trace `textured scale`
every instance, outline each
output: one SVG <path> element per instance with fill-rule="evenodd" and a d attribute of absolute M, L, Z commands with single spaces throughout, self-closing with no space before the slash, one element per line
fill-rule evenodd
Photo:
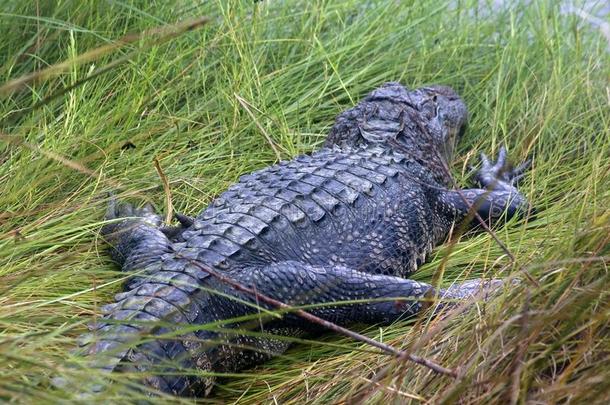
<path fill-rule="evenodd" d="M 417 196 L 405 204 L 413 205 L 420 215 L 429 216 L 430 206 L 422 196 L 428 191 L 412 189 L 417 185 L 410 185 L 410 192 L 405 193 L 405 185 L 396 179 L 402 168 L 398 165 L 401 160 L 390 151 L 380 148 L 358 148 L 339 151 L 315 153 L 311 156 L 301 156 L 291 162 L 268 168 L 240 178 L 239 182 L 218 198 L 224 203 L 219 207 L 213 204 L 196 219 L 193 229 L 187 229 L 182 235 L 188 248 L 212 250 L 237 265 L 242 261 L 246 263 L 258 254 L 259 263 L 283 260 L 298 260 L 312 264 L 333 264 L 338 262 L 360 269 L 364 266 L 369 271 L 407 276 L 414 269 L 415 257 L 410 257 L 410 250 L 423 252 L 434 243 L 432 229 L 418 229 L 419 233 L 406 232 L 402 235 L 410 239 L 405 244 L 394 238 L 394 225 L 401 222 L 400 199 Z M 359 257 L 350 260 L 351 252 L 341 250 L 352 249 L 355 240 L 362 241 L 358 251 L 360 255 L 369 250 L 367 263 L 356 263 Z M 325 240 L 325 246 L 312 246 L 312 241 Z M 259 205 L 252 203 L 252 196 L 266 196 L 256 201 Z M 402 266 L 390 269 L 385 267 L 391 262 Z M 345 258 L 340 261 L 333 258 L 329 251 L 334 252 L 334 256 Z M 239 249 L 247 250 L 247 254 L 237 255 Z M 411 249 L 403 251 L 402 246 L 407 246 Z M 371 268 L 381 263 L 382 267 Z M 430 227 L 435 224 L 421 224 Z M 362 162 L 374 162 L 367 165 Z"/>
<path fill-rule="evenodd" d="M 421 265 L 432 248 L 444 240 L 455 222 L 466 216 L 470 207 L 459 193 L 446 187 L 451 181 L 444 169 L 450 156 L 446 154 L 466 120 L 466 107 L 452 90 L 439 86 L 408 91 L 397 83 L 389 83 L 371 93 L 359 104 L 339 116 L 322 149 L 240 177 L 239 181 L 219 196 L 196 218 L 180 217 L 181 227 L 162 229 L 160 218 L 149 209 L 136 210 L 127 205 L 120 215 L 112 202 L 107 219 L 136 216 L 142 220 L 129 219 L 108 224 L 101 231 L 113 247 L 112 256 L 125 270 L 134 272 L 123 293 L 117 294 L 115 303 L 103 307 L 103 318 L 93 326 L 84 346 L 98 368 L 110 371 L 127 370 L 142 372 L 144 382 L 161 391 L 190 396 L 208 395 L 215 378 L 198 376 L 193 370 L 232 372 L 261 362 L 284 351 L 290 343 L 272 336 L 254 336 L 225 329 L 251 329 L 277 336 L 296 336 L 319 329 L 290 313 L 279 319 L 260 311 L 269 307 L 209 275 L 205 267 L 223 272 L 235 281 L 291 305 L 328 304 L 310 309 L 316 315 L 340 324 L 392 322 L 417 313 L 423 307 L 418 300 L 433 291 L 430 285 L 404 279 Z M 492 190 L 476 189 L 463 191 L 469 201 L 484 198 L 478 213 L 496 219 L 506 210 L 514 213 L 524 206 L 525 199 L 509 183 L 511 178 L 494 167 L 481 174 L 485 188 L 501 174 L 504 182 Z M 474 289 L 472 281 L 467 287 L 446 292 L 447 296 L 464 297 Z M 224 332 L 203 326 L 211 322 L 221 322 Z M 336 305 L 332 302 L 358 300 L 358 304 Z M 160 336 L 170 333 L 169 337 L 139 340 L 142 336 Z M 242 320 L 245 315 L 258 315 L 257 321 Z"/>

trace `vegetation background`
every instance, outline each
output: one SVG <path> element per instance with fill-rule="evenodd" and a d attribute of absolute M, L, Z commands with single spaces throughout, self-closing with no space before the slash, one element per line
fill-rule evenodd
<path fill-rule="evenodd" d="M 0 10 L 0 98 L 0 400 L 33 403 L 73 399 L 72 391 L 52 388 L 50 377 L 68 374 L 85 384 L 94 371 L 70 366 L 75 339 L 119 289 L 124 277 L 108 259 L 98 235 L 110 190 L 140 202 L 149 201 L 167 213 L 169 200 L 177 212 L 195 214 L 241 175 L 311 150 L 321 143 L 335 116 L 383 81 L 399 81 L 411 87 L 434 83 L 449 84 L 462 94 L 471 112 L 470 126 L 452 167 L 460 184 L 466 184 L 480 151 L 494 153 L 505 143 L 516 162 L 532 156 L 533 168 L 521 186 L 538 210 L 538 219 L 494 230 L 515 258 L 513 262 L 488 233 L 468 234 L 439 249 L 414 278 L 446 284 L 476 276 L 519 277 L 525 281 L 491 302 L 458 309 L 461 315 L 420 319 L 416 323 L 361 329 L 366 335 L 460 370 L 459 379 L 440 376 L 422 367 L 372 352 L 366 345 L 330 334 L 316 342 L 296 345 L 286 356 L 224 381 L 208 401 L 298 403 L 386 402 L 479 403 L 607 403 L 610 399 L 610 275 L 608 269 L 610 222 L 610 104 L 608 42 L 594 27 L 574 13 L 564 13 L 556 2 L 396 1 L 190 1 L 3 0 Z M 97 397 L 101 401 L 128 401 L 130 378 L 114 377 L 113 385 Z M 185 20 L 209 16 L 207 25 L 185 31 Z M 171 201 L 154 166 L 157 161 L 171 189 Z"/>

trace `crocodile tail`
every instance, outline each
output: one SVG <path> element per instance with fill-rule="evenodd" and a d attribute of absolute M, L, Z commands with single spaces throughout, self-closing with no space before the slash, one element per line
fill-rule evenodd
<path fill-rule="evenodd" d="M 178 287 L 172 283 L 147 281 L 134 286 L 129 292 L 118 294 L 116 303 L 103 307 L 104 316 L 92 327 L 92 331 L 82 341 L 82 349 L 90 360 L 88 366 L 100 371 L 109 372 L 130 370 L 142 375 L 143 382 L 154 389 L 175 395 L 186 396 L 207 396 L 214 382 L 213 377 L 204 377 L 192 375 L 194 370 L 211 371 L 211 364 L 208 358 L 206 342 L 213 338 L 212 333 L 206 331 L 180 330 L 195 324 L 207 323 L 211 320 L 198 318 L 210 311 L 202 311 L 201 305 L 205 300 L 205 295 L 198 289 L 184 286 Z"/>

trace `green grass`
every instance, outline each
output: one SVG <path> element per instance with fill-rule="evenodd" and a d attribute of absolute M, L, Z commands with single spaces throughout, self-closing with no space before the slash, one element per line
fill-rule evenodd
<path fill-rule="evenodd" d="M 521 187 L 539 211 L 536 222 L 512 223 L 495 231 L 517 259 L 514 265 L 488 233 L 470 234 L 439 250 L 414 278 L 430 281 L 446 259 L 443 284 L 482 275 L 506 277 L 528 270 L 541 286 L 525 282 L 488 304 L 471 307 L 464 314 L 364 330 L 370 336 L 460 370 L 460 379 L 437 376 L 427 369 L 366 351 L 364 345 L 331 334 L 314 343 L 297 345 L 285 355 L 243 375 L 225 380 L 214 393 L 216 400 L 283 403 L 364 401 L 375 403 L 431 402 L 435 403 L 540 402 L 602 403 L 610 400 L 610 276 L 608 269 L 610 222 L 610 99 L 607 42 L 577 17 L 561 14 L 552 1 L 498 8 L 492 16 L 477 10 L 472 1 L 456 1 L 453 8 L 434 1 L 328 1 L 204 2 L 95 1 L 29 2 L 6 0 L 0 8 L 0 82 L 6 82 L 70 59 L 132 33 L 204 15 L 212 18 L 208 25 L 167 40 L 150 36 L 108 52 L 0 96 L 0 401 L 51 402 L 70 398 L 71 393 L 50 387 L 49 378 L 66 373 L 83 382 L 90 380 L 92 370 L 68 368 L 70 348 L 101 305 L 110 301 L 124 278 L 106 256 L 98 235 L 109 190 L 118 191 L 119 197 L 152 202 L 163 212 L 167 200 L 153 162 L 157 158 L 170 184 L 175 211 L 196 214 L 240 175 L 311 150 L 322 142 L 335 116 L 384 81 L 395 80 L 411 87 L 434 83 L 450 84 L 463 96 L 471 112 L 471 124 L 452 167 L 459 183 L 466 184 L 470 165 L 476 165 L 478 151 L 495 152 L 505 143 L 516 162 L 533 156 L 535 165 Z M 112 389 L 99 396 L 100 400 L 126 401 L 127 380 L 116 376 Z"/>

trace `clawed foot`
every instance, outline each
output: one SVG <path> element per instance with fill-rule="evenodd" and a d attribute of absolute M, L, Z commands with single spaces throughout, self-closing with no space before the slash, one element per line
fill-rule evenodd
<path fill-rule="evenodd" d="M 442 309 L 456 305 L 465 300 L 474 299 L 480 299 L 486 302 L 500 293 L 504 288 L 517 286 L 521 283 L 516 279 L 509 281 L 498 279 L 472 279 L 459 284 L 453 285 L 448 288 L 444 289 L 439 292 L 439 297 L 441 301 L 439 308 Z"/>
<path fill-rule="evenodd" d="M 454 285 L 446 289 L 441 292 L 441 299 L 466 299 L 476 297 L 480 295 L 485 300 L 498 293 L 505 284 L 503 280 L 499 279 L 483 280 L 485 279 L 472 279 L 464 282 L 460 284 Z"/>
<path fill-rule="evenodd" d="M 132 204 L 124 203 L 118 203 L 115 196 L 111 194 L 105 218 L 107 220 L 112 220 L 122 218 L 130 218 L 144 222 L 153 227 L 160 227 L 163 221 L 160 215 L 156 214 L 152 205 L 148 203 L 141 208 L 135 208 Z"/>
<path fill-rule="evenodd" d="M 530 167 L 531 161 L 530 159 L 513 168 L 507 161 L 507 152 L 505 147 L 501 147 L 496 162 L 492 164 L 489 159 L 485 154 L 481 153 L 482 168 L 477 173 L 476 180 L 482 187 L 497 190 L 512 189 L 516 187 L 520 179 L 522 179 L 526 171 Z"/>
<path fill-rule="evenodd" d="M 174 216 L 180 224 L 179 226 L 164 225 L 163 219 L 160 215 L 156 213 L 154 207 L 149 203 L 145 204 L 142 208 L 135 208 L 132 204 L 126 203 L 118 203 L 115 196 L 111 194 L 105 219 L 110 220 L 124 218 L 127 220 L 106 225 L 102 229 L 102 234 L 106 235 L 118 231 L 122 228 L 128 226 L 133 226 L 136 222 L 145 224 L 158 229 L 166 235 L 170 239 L 174 238 L 187 228 L 193 224 L 194 220 L 192 217 L 177 213 Z"/>

